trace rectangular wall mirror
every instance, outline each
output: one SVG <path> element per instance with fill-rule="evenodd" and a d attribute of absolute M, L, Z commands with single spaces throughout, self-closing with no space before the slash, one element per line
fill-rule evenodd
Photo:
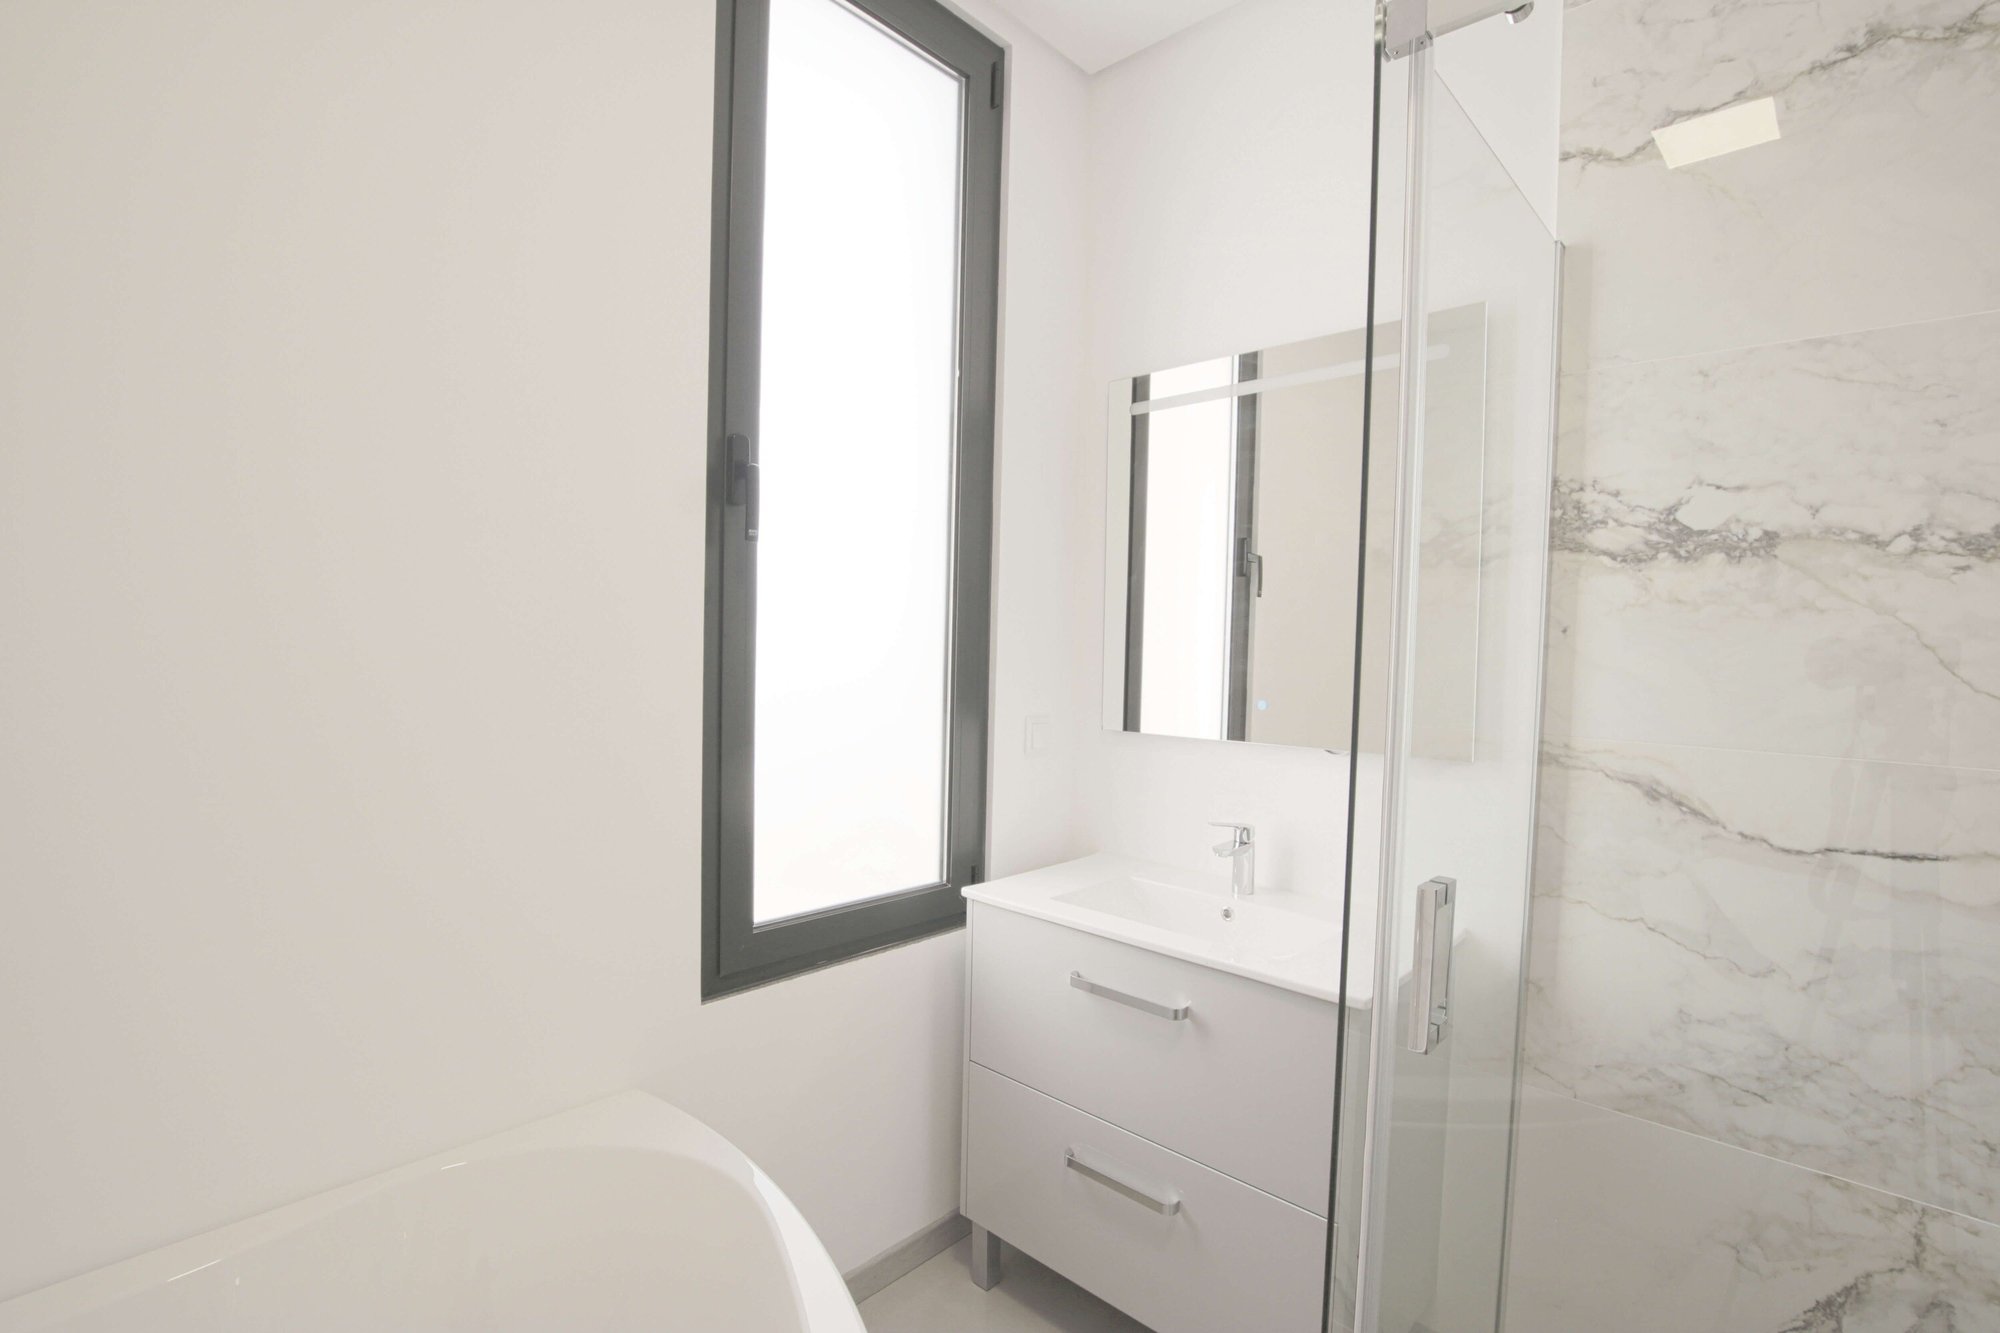
<path fill-rule="evenodd" d="M 1159 735 L 1349 749 L 1361 552 L 1365 333 L 1357 329 L 1114 381 L 1109 391 L 1104 726 Z M 1429 324 L 1423 512 L 1425 561 L 1418 573 L 1417 751 L 1435 758 L 1472 758 L 1484 493 L 1485 307 L 1474 305 L 1437 313 Z M 1397 327 L 1378 329 L 1374 408 L 1383 439 L 1393 439 L 1397 367 Z M 1368 522 L 1370 558 L 1387 558 L 1387 513 Z"/>

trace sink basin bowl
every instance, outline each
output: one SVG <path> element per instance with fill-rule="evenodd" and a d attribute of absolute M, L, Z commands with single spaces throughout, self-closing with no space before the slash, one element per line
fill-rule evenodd
<path fill-rule="evenodd" d="M 1254 896 L 1232 900 L 1216 867 L 1206 877 L 1174 867 L 1111 854 L 1098 854 L 965 887 L 964 896 L 977 906 L 1018 913 L 1323 1000 L 1352 1003 L 1364 997 L 1353 976 L 1342 977 L 1342 900 L 1332 893 L 1293 892 L 1264 885 Z"/>
<path fill-rule="evenodd" d="M 1235 899 L 1131 875 L 1120 875 L 1053 897 L 1053 901 L 1186 938 L 1218 956 L 1244 962 L 1278 962 L 1333 948 L 1338 934 L 1335 924 L 1252 899 Z"/>

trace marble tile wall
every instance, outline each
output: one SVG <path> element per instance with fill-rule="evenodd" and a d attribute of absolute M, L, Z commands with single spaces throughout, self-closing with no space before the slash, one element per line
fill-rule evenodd
<path fill-rule="evenodd" d="M 1565 376 L 1554 534 L 1561 641 L 1551 730 L 1574 736 L 1966 766 L 2000 765 L 2000 311 L 1868 332 L 1599 368 Z"/>
<path fill-rule="evenodd" d="M 1840 1333 L 1890 1329 L 1915 1333 L 1991 1333 L 2000 1326 L 2000 1228 L 1787 1163 L 1532 1089 L 1525 1097 L 1516 1210 L 1545 1220 L 1543 1225 L 1517 1230 L 1508 1305 L 1510 1330 L 1590 1330 L 1594 1333 L 1735 1333 L 1739 1330 Z"/>
<path fill-rule="evenodd" d="M 2000 773 L 1686 747 L 1623 744 L 1554 750 L 1546 758 L 1542 892 L 1533 919 L 1535 956 L 1532 1066 L 1536 1083 L 1592 1103 L 1991 1221 L 2000 1221 L 2000 824 Z"/>
<path fill-rule="evenodd" d="M 2000 9 L 1994 0 L 1595 0 L 1566 14 L 1559 230 L 1586 248 L 1574 258 L 1592 298 L 1565 323 L 1572 364 L 1600 365 L 1882 327 L 2000 306 L 2000 249 L 1991 242 L 2000 189 L 1993 124 Z M 1650 137 L 1653 128 L 1763 95 L 1776 98 L 1782 140 L 1680 171 L 1666 171 Z"/>
<path fill-rule="evenodd" d="M 1528 1101 L 1517 1164 L 1509 1333 L 1696 1330 L 1712 1333 L 1956 1333 L 2000 1331 L 2000 244 L 2000 0 L 1590 0 L 1567 11 L 1561 225 L 1569 251 L 1542 790 L 1527 1021 Z M 1678 171 L 1664 168 L 1651 129 L 1761 95 L 1777 99 L 1781 140 Z"/>

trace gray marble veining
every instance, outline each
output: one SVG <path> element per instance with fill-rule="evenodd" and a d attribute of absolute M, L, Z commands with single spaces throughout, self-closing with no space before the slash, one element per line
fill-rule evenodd
<path fill-rule="evenodd" d="M 1794 93 L 1831 101 L 1842 87 L 1853 88 L 1880 77 L 1880 68 L 1900 59 L 1922 66 L 1991 50 L 2000 31 L 2000 4 L 1993 0 L 1890 0 L 1864 4 L 1843 0 L 1805 6 L 1753 0 L 1703 4 L 1654 3 L 1630 8 L 1624 17 L 1625 40 L 1653 57 L 1619 71 L 1606 58 L 1613 39 L 1594 32 L 1577 40 L 1588 43 L 1594 66 L 1572 85 L 1585 94 L 1566 103 L 1562 159 L 1598 166 L 1623 164 L 1654 151 L 1651 130 L 1759 97 L 1791 98 Z"/>
<path fill-rule="evenodd" d="M 1545 764 L 1527 1060 L 1533 1079 L 1578 1098 L 1994 1222 L 2000 1222 L 2000 773 L 1700 749 L 1621 746 L 1551 750 Z"/>
<path fill-rule="evenodd" d="M 1512 1333 L 2000 1333 L 2000 979 L 2000 246 L 2000 0 L 1591 0 L 1566 12 L 1561 215 L 1567 263 L 1562 431 L 1554 498 L 1544 761 L 1526 1025 L 1529 1092 L 1513 1218 Z M 1671 171 L 1652 142 L 1653 130 L 1759 96 L 1775 99 L 1781 139 Z"/>
<path fill-rule="evenodd" d="M 2000 0 L 1824 0 L 1810 5 L 1751 0 L 1597 0 L 1566 14 L 1562 226 L 1573 251 L 1565 355 L 1570 369 L 1950 317 L 2000 307 L 2000 252 L 1991 243 L 1991 220 L 2000 208 L 2000 136 L 1990 130 L 2000 89 Z M 1656 128 L 1766 95 L 1776 99 L 1782 139 L 1678 170 L 1667 170 L 1650 136 Z"/>
<path fill-rule="evenodd" d="M 1550 1093 L 1530 1092 L 1524 1105 L 1506 1326 L 1517 1333 L 1990 1333 L 2000 1330 L 2000 1228 Z"/>
<path fill-rule="evenodd" d="M 1608 368 L 1568 378 L 1552 534 L 1556 554 L 1552 614 L 1562 650 L 1552 662 L 1551 733 L 1561 738 L 1682 743 L 1968 766 L 2000 766 L 2000 374 L 2000 313 L 1915 326 Z"/>

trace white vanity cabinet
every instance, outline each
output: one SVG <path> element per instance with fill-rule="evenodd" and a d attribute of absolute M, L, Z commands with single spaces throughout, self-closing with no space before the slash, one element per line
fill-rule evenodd
<path fill-rule="evenodd" d="M 1293 959 L 1326 990 L 1319 995 L 1256 977 L 1256 950 L 1237 946 L 1227 930 L 1253 913 L 1221 896 L 1195 895 L 1190 903 L 1215 906 L 1218 938 L 1206 944 L 1131 920 L 1103 922 L 1066 902 L 1066 886 L 1131 872 L 1113 858 L 1098 857 L 971 890 L 963 1212 L 982 1232 L 976 1246 L 1000 1237 L 1161 1333 L 1216 1333 L 1221 1330 L 1312 1333 L 1321 1317 L 1339 1010 L 1330 995 L 1338 943 Z M 1237 955 L 1218 967 L 1199 957 L 1205 949 Z"/>

